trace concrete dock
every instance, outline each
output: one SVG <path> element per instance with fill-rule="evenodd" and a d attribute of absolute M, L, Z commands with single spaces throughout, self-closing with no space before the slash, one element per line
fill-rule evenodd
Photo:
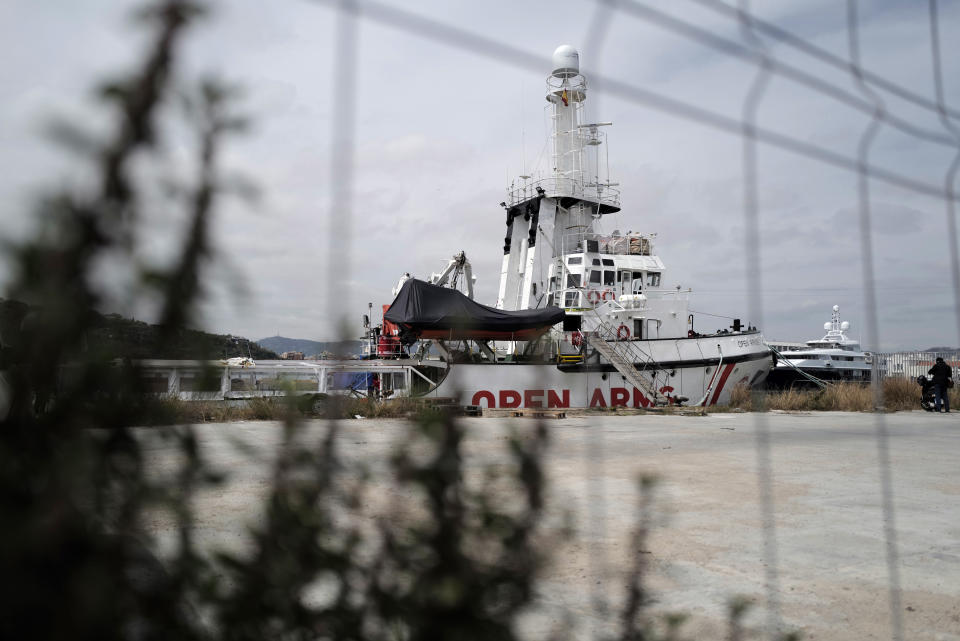
<path fill-rule="evenodd" d="M 889 446 L 896 541 L 895 572 L 899 580 L 899 611 L 891 617 L 891 576 L 886 543 L 876 417 L 865 413 L 773 413 L 762 415 L 729 413 L 704 416 L 591 416 L 547 421 L 551 436 L 547 465 L 550 482 L 550 526 L 560 527 L 565 513 L 573 517 L 574 538 L 557 546 L 539 589 L 540 608 L 525 621 L 538 639 L 562 624 L 577 638 L 589 639 L 615 630 L 625 571 L 632 563 L 628 537 L 637 519 L 637 476 L 655 474 L 654 527 L 645 548 L 654 613 L 685 612 L 691 616 L 683 630 L 694 638 L 724 638 L 727 601 L 739 595 L 754 603 L 745 621 L 757 633 L 768 620 L 766 584 L 772 579 L 784 629 L 800 630 L 806 639 L 892 639 L 894 620 L 902 623 L 905 639 L 960 640 L 960 414 L 900 413 L 883 416 Z M 258 498 L 269 488 L 269 461 L 282 432 L 277 422 L 240 422 L 196 427 L 210 461 L 230 474 L 228 485 L 203 494 L 197 501 L 198 535 L 206 547 L 243 547 L 248 526 L 259 518 Z M 346 459 L 368 462 L 377 477 L 370 506 L 390 504 L 394 489 L 387 477 L 387 456 L 407 427 L 399 420 L 345 420 L 339 445 Z M 531 429 L 534 419 L 467 418 L 466 461 L 479 480 L 483 466 L 507 463 L 504 437 L 510 428 Z M 769 429 L 775 528 L 762 527 L 757 465 L 759 420 Z M 159 471 L 171 468 L 176 458 L 164 443 L 150 444 L 151 460 Z M 318 420 L 304 424 L 304 438 L 319 442 L 327 424 Z M 173 532 L 160 515 L 151 526 L 161 538 Z M 237 438 L 259 454 L 253 457 L 235 447 Z"/>

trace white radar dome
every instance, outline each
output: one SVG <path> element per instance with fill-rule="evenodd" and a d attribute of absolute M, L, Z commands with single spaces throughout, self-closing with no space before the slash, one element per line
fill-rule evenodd
<path fill-rule="evenodd" d="M 831 323 L 829 322 L 825 322 L 823 326 L 824 328 L 824 330 L 830 330 L 831 328 Z"/>
<path fill-rule="evenodd" d="M 850 323 L 846 321 L 843 321 L 841 324 L 841 330 L 845 331 L 850 328 Z"/>
<path fill-rule="evenodd" d="M 572 45 L 560 45 L 554 52 L 552 56 L 553 70 L 552 75 L 562 78 L 567 78 L 575 76 L 579 73 L 579 53 Z"/>
<path fill-rule="evenodd" d="M 833 307 L 833 311 L 836 312 L 840 311 L 839 310 L 839 306 L 838 305 L 834 305 Z"/>

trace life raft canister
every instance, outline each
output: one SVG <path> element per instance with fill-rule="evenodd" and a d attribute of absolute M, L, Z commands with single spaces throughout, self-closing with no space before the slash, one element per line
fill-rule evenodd
<path fill-rule="evenodd" d="M 630 338 L 630 330 L 626 325 L 622 324 L 617 328 L 617 336 L 619 340 L 626 340 Z"/>

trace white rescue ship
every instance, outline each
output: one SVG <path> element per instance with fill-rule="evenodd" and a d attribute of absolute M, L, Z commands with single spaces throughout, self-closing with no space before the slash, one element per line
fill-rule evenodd
<path fill-rule="evenodd" d="M 473 281 L 464 253 L 457 254 L 444 271 L 425 281 L 405 276 L 398 285 L 393 304 L 385 308 L 383 327 L 370 331 L 380 356 L 412 354 L 423 377 L 434 382 L 419 393 L 458 399 L 461 404 L 492 408 L 644 407 L 669 404 L 710 405 L 727 403 L 736 385 L 761 386 L 774 362 L 760 332 L 735 320 L 731 328 L 712 333 L 698 333 L 689 306 L 689 291 L 664 287 L 666 268 L 654 250 L 654 233 L 603 233 L 604 217 L 621 210 L 618 189 L 607 177 L 604 122 L 585 123 L 582 115 L 588 84 L 579 71 L 579 53 L 565 44 L 553 53 L 553 70 L 547 79 L 546 98 L 553 126 L 551 173 L 541 178 L 523 177 L 520 188 L 512 187 L 503 203 L 506 225 L 497 305 L 489 307 L 472 301 Z"/>

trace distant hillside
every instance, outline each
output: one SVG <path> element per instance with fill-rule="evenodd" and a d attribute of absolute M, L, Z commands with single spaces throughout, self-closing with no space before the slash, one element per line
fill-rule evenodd
<path fill-rule="evenodd" d="M 158 327 L 132 319 L 126 319 L 114 313 L 103 317 L 103 324 L 88 335 L 88 350 L 127 356 L 134 359 L 215 359 L 238 356 L 250 356 L 254 359 L 276 359 L 279 355 L 246 338 L 229 335 L 218 335 L 190 329 L 180 330 L 171 343 L 162 348 L 157 345 Z"/>
<path fill-rule="evenodd" d="M 362 353 L 363 340 L 333 341 L 318 341 L 275 336 L 257 340 L 258 344 L 263 347 L 279 354 L 290 351 L 295 352 L 301 352 L 307 357 L 325 352 L 348 355 Z"/>
<path fill-rule="evenodd" d="M 248 346 L 253 359 L 278 359 L 277 354 L 246 338 L 227 335 L 217 335 L 195 330 L 182 330 L 167 344 L 161 347 L 158 343 L 158 327 L 138 320 L 125 318 L 117 314 L 97 315 L 95 328 L 86 333 L 84 353 L 108 360 L 117 358 L 148 359 L 202 360 L 247 355 Z M 0 333 L 7 344 L 14 345 L 28 339 L 21 331 L 24 317 L 36 310 L 21 302 L 0 299 Z"/>

